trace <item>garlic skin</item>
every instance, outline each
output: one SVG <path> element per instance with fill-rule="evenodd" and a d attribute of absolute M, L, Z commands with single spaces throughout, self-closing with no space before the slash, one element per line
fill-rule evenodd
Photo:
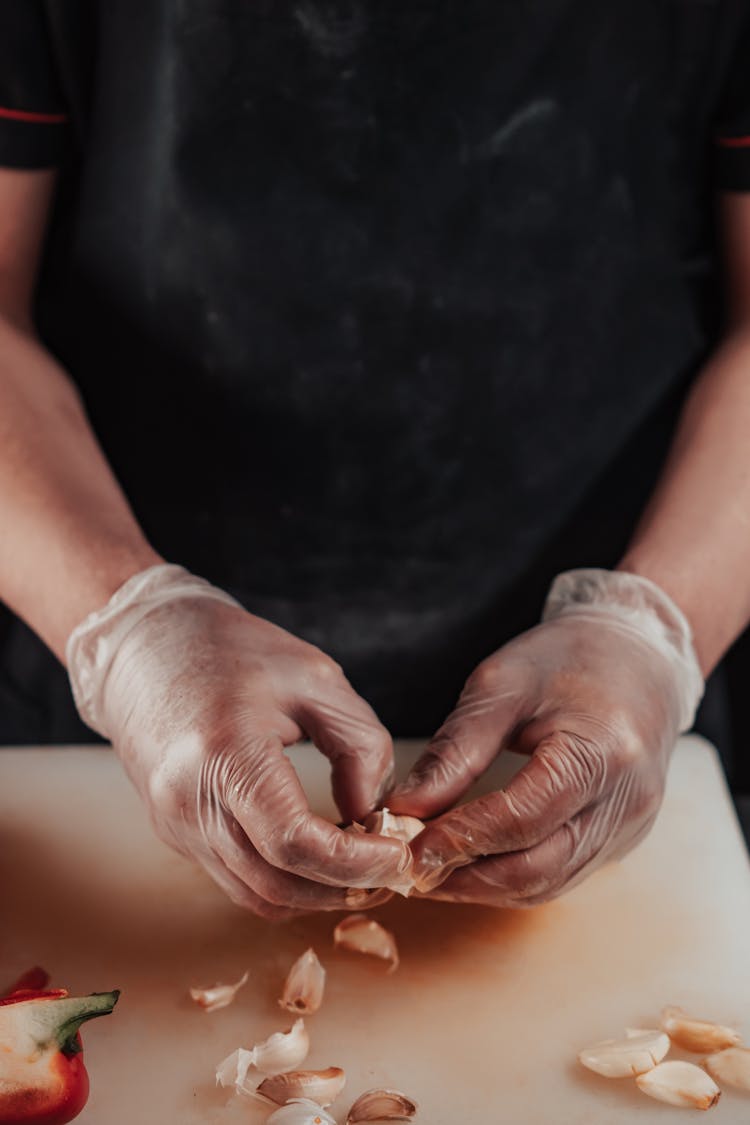
<path fill-rule="evenodd" d="M 742 1038 L 735 1030 L 715 1023 L 691 1018 L 681 1008 L 672 1006 L 664 1009 L 661 1016 L 661 1027 L 675 1044 L 685 1050 L 698 1053 L 717 1052 L 740 1043 Z"/>
<path fill-rule="evenodd" d="M 316 1103 L 308 1099 L 291 1099 L 287 1104 L 276 1110 L 267 1118 L 266 1125 L 336 1125 L 335 1119 Z"/>
<path fill-rule="evenodd" d="M 706 1110 L 715 1105 L 720 1097 L 720 1090 L 711 1077 L 700 1067 L 692 1063 L 674 1060 L 661 1063 L 647 1072 L 636 1077 L 636 1083 L 644 1093 L 655 1099 L 674 1106 Z"/>
<path fill-rule="evenodd" d="M 287 977 L 279 1004 L 283 1008 L 296 1013 L 312 1014 L 320 1008 L 323 997 L 326 973 L 313 949 L 309 948 L 293 965 Z"/>
<path fill-rule="evenodd" d="M 385 807 L 370 814 L 364 821 L 364 827 L 367 833 L 398 839 L 408 844 L 418 835 L 422 832 L 425 826 L 423 822 L 415 817 L 390 813 L 389 809 Z"/>
<path fill-rule="evenodd" d="M 243 987 L 248 981 L 248 971 L 234 984 L 218 984 L 209 988 L 190 988 L 190 998 L 207 1012 L 219 1010 L 230 1005 L 233 1001 L 239 989 Z"/>
<path fill-rule="evenodd" d="M 361 1122 L 381 1122 L 390 1121 L 401 1122 L 410 1121 L 415 1117 L 417 1110 L 417 1103 L 397 1091 L 386 1089 L 373 1089 L 365 1092 L 356 1100 L 350 1109 L 346 1119 L 346 1125 L 356 1125 Z"/>
<path fill-rule="evenodd" d="M 334 930 L 334 946 L 357 952 L 375 956 L 391 963 L 389 972 L 394 972 L 399 964 L 398 948 L 393 934 L 378 923 L 364 914 L 356 913 L 350 915 L 337 924 Z"/>
<path fill-rule="evenodd" d="M 299 1066 L 306 1058 L 310 1048 L 309 1037 L 302 1019 L 298 1019 L 288 1032 L 276 1032 L 266 1040 L 256 1045 L 250 1050 L 239 1048 L 220 1063 L 216 1071 L 216 1083 L 225 1087 L 233 1086 L 240 1093 L 253 1093 L 257 1085 L 257 1078 L 251 1087 L 247 1083 L 247 1072 L 252 1067 L 263 1076 L 275 1075 L 287 1070 L 292 1070 Z"/>
<path fill-rule="evenodd" d="M 703 1061 L 703 1065 L 712 1077 L 719 1083 L 724 1083 L 737 1089 L 750 1092 L 750 1049 L 739 1046 L 733 1046 L 708 1056 Z"/>
<path fill-rule="evenodd" d="M 321 1106 L 329 1106 L 338 1096 L 344 1088 L 346 1080 L 344 1071 L 337 1067 L 331 1067 L 321 1071 L 309 1071 L 301 1070 L 279 1074 L 266 1078 L 257 1088 L 257 1094 L 282 1106 L 292 1099 L 307 1099 Z"/>
<path fill-rule="evenodd" d="M 605 1077 L 611 1078 L 632 1077 L 649 1071 L 659 1064 L 669 1051 L 670 1041 L 665 1032 L 646 1030 L 619 1040 L 607 1040 L 583 1049 L 578 1056 L 579 1060 L 584 1067 Z"/>

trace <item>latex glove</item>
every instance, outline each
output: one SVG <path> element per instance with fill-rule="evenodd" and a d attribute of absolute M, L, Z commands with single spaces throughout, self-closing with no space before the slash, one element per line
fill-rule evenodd
<path fill-rule="evenodd" d="M 583 569 L 558 576 L 549 593 L 542 622 L 485 660 L 470 677 L 456 707 L 406 781 L 387 800 L 392 811 L 428 818 L 453 805 L 504 748 L 531 755 L 530 761 L 503 789 L 439 816 L 413 843 L 417 889 L 431 897 L 507 906 L 532 905 L 560 894 L 604 861 L 624 855 L 647 833 L 661 804 L 668 764 L 678 733 L 689 728 L 704 687 L 686 619 L 668 596 L 650 581 L 625 573 Z"/>
<path fill-rule="evenodd" d="M 293 912 L 372 905 L 362 888 L 402 887 L 412 858 L 407 846 L 398 841 L 346 833 L 310 811 L 295 771 L 281 749 L 308 735 L 331 762 L 334 796 L 344 818 L 362 818 L 374 807 L 392 778 L 392 742 L 370 707 L 354 691 L 337 665 L 319 650 L 266 621 L 249 614 L 228 595 L 177 566 L 162 565 L 135 576 L 120 589 L 103 610 L 86 619 L 69 637 L 66 658 L 75 700 L 84 722 L 110 740 L 147 806 L 159 837 L 200 863 L 233 900 L 264 916 L 281 917 Z M 376 891 L 376 901 L 391 896 Z"/>

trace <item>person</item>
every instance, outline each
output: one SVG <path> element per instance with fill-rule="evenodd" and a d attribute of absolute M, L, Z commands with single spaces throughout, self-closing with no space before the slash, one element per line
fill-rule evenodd
<path fill-rule="evenodd" d="M 4 743 L 82 741 L 82 720 L 114 745 L 163 839 L 200 862 L 235 901 L 268 917 L 378 903 L 394 889 L 497 906 L 549 900 L 644 836 L 658 811 L 673 743 L 691 725 L 704 680 L 750 619 L 750 377 L 750 17 L 736 0 L 654 3 L 337 0 L 94 4 L 84 0 L 7 0 L 0 9 L 0 588 L 0 737 Z M 383 805 L 430 821 L 414 843 L 350 833 L 312 814 L 282 748 L 306 736 L 331 760 L 333 792 L 345 822 Z M 527 753 L 529 762 L 502 792 L 456 804 L 500 751 Z M 393 736 L 430 738 L 410 778 L 393 788 Z"/>

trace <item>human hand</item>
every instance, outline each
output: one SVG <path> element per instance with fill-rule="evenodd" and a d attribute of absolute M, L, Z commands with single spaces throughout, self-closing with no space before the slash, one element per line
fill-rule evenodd
<path fill-rule="evenodd" d="M 179 567 L 164 565 L 151 568 L 128 581 L 103 610 L 86 619 L 70 636 L 66 659 L 76 702 L 83 720 L 110 740 L 149 810 L 157 834 L 166 842 L 199 862 L 234 901 L 266 917 L 285 917 L 300 911 L 360 908 L 391 897 L 388 891 L 354 889 L 404 887 L 411 857 L 408 846 L 399 841 L 347 833 L 311 813 L 294 769 L 282 749 L 308 735 L 331 762 L 333 793 L 344 819 L 363 818 L 377 803 L 392 777 L 392 742 L 369 705 L 354 692 L 338 665 L 319 650 L 265 620 L 250 615 L 229 596 Z"/>
<path fill-rule="evenodd" d="M 470 677 L 456 707 L 405 781 L 387 799 L 392 811 L 427 818 L 443 812 L 411 845 L 415 858 L 416 891 L 434 898 L 506 906 L 529 906 L 556 897 L 605 861 L 622 856 L 646 835 L 661 804 L 669 759 L 679 732 L 690 728 L 703 685 L 685 618 L 665 593 L 645 579 L 619 572 L 587 570 L 560 575 L 549 593 L 543 623 L 512 641 L 481 663 Z M 504 748 L 530 755 L 530 762 L 501 790 L 446 812 Z"/>

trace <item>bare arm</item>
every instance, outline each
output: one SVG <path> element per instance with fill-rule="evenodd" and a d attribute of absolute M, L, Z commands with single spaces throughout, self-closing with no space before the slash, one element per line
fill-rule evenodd
<path fill-rule="evenodd" d="M 664 472 L 619 568 L 650 578 L 671 595 L 690 620 L 703 673 L 707 675 L 750 620 L 750 194 L 726 193 L 721 201 L 729 300 L 729 323 L 725 339 L 696 382 L 682 416 Z"/>
<path fill-rule="evenodd" d="M 93 435 L 76 390 L 60 367 L 34 336 L 31 319 L 31 302 L 36 269 L 54 185 L 54 173 L 0 170 L 0 598 L 22 617 L 62 660 L 65 642 L 71 630 L 87 613 L 100 607 L 129 576 L 161 560 L 145 539 Z"/>

